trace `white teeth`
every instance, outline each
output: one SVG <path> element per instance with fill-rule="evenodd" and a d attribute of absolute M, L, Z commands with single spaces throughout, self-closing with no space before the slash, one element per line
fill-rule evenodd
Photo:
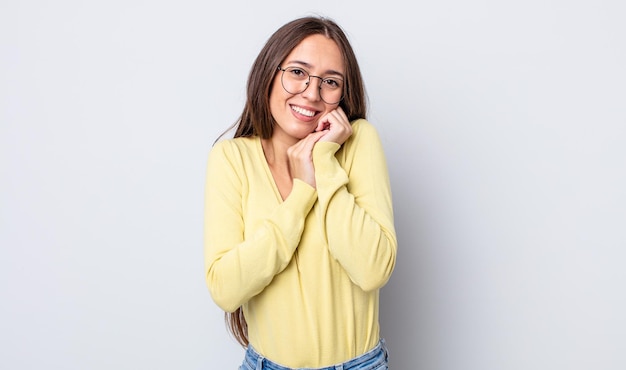
<path fill-rule="evenodd" d="M 310 111 L 300 107 L 295 106 L 291 106 L 291 109 L 300 114 L 310 117 L 314 116 L 315 112 L 314 111 Z"/>

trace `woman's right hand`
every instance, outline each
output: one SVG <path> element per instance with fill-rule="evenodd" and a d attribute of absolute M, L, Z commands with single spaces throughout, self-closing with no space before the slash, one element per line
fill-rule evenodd
<path fill-rule="evenodd" d="M 316 186 L 312 152 L 316 142 L 329 131 L 325 130 L 323 131 L 313 132 L 288 149 L 287 154 L 288 154 L 290 174 L 292 179 L 300 179 L 315 188 Z"/>

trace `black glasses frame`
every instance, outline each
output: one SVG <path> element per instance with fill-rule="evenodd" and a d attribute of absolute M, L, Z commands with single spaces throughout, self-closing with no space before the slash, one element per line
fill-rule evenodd
<path fill-rule="evenodd" d="M 311 78 L 312 77 L 320 79 L 323 82 L 325 78 L 318 76 L 313 75 L 301 68 L 297 67 L 293 67 L 283 68 L 279 65 L 276 69 L 281 71 L 281 84 L 283 88 L 287 93 L 297 95 L 295 94 L 300 94 L 307 90 L 310 84 Z M 295 68 L 301 70 L 308 75 L 308 79 L 305 85 L 304 89 L 298 92 L 292 92 L 288 90 L 285 86 L 283 78 L 284 78 L 284 73 L 290 69 L 288 68 Z M 319 84 L 318 91 L 319 95 L 322 100 L 328 104 L 336 104 L 340 103 L 343 99 L 345 91 L 344 88 L 345 84 L 341 87 L 342 91 L 341 90 L 341 95 L 338 101 L 334 102 L 329 102 L 324 99 L 321 92 L 322 87 L 322 83 Z M 343 79 L 338 79 L 343 82 Z"/>

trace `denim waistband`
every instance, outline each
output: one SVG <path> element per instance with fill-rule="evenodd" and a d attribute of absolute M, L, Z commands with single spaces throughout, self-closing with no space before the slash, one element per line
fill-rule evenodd
<path fill-rule="evenodd" d="M 364 354 L 342 363 L 322 368 L 301 368 L 298 370 L 346 370 L 377 369 L 383 364 L 387 363 L 388 353 L 384 339 L 380 339 L 379 343 L 371 350 Z M 295 369 L 280 365 L 264 357 L 260 354 L 249 344 L 244 361 L 250 369 L 259 370 L 293 370 Z M 363 367 L 367 363 L 372 367 Z"/>

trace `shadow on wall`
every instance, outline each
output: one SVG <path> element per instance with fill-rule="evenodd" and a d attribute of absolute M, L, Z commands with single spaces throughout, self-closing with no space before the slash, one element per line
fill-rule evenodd
<path fill-rule="evenodd" d="M 386 340 L 389 348 L 391 369 L 434 369 L 441 368 L 441 357 L 438 353 L 437 325 L 436 295 L 434 263 L 434 253 L 429 242 L 428 217 L 429 212 L 426 200 L 428 194 L 419 191 L 419 186 L 416 179 L 406 175 L 406 169 L 412 167 L 408 160 L 413 156 L 402 156 L 400 162 L 395 155 L 389 166 L 394 202 L 395 223 L 398 240 L 398 254 L 395 270 L 389 282 L 381 291 L 381 309 L 380 314 L 381 334 Z"/>

